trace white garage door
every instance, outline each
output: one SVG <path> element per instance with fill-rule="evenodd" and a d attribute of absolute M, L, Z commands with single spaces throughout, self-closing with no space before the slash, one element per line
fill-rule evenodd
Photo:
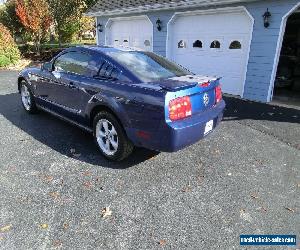
<path fill-rule="evenodd" d="M 239 11 L 220 13 L 207 13 L 183 15 L 174 18 L 169 25 L 168 57 L 178 63 L 189 69 L 196 74 L 215 76 L 223 77 L 221 81 L 223 90 L 226 93 L 242 96 L 247 68 L 253 22 L 245 11 L 239 10 Z"/>
<path fill-rule="evenodd" d="M 112 19 L 110 20 L 107 26 L 106 44 L 113 46 L 123 46 L 141 49 L 149 51 L 152 51 L 153 30 L 153 26 L 149 19 L 145 17 L 134 17 L 136 18 Z"/>

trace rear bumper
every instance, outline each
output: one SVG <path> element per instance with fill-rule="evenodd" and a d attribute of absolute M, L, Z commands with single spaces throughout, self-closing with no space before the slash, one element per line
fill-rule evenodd
<path fill-rule="evenodd" d="M 205 137 L 204 133 L 206 124 L 209 120 L 214 120 L 212 133 L 218 125 L 222 119 L 225 106 L 225 102 L 222 100 L 217 106 L 202 113 L 183 120 L 169 123 L 164 123 L 161 128 L 154 132 L 149 130 L 149 138 L 137 138 L 135 135 L 132 141 L 133 141 L 135 145 L 163 152 L 175 152 L 195 143 Z M 128 131 L 130 135 L 136 134 L 136 131 Z M 128 137 L 132 138 L 131 136 Z"/>
<path fill-rule="evenodd" d="M 225 106 L 225 102 L 223 101 L 212 109 L 198 115 L 182 121 L 169 124 L 170 128 L 168 131 L 168 137 L 166 141 L 166 145 L 159 151 L 171 152 L 175 152 L 197 142 L 209 134 L 205 135 L 204 135 L 206 123 L 211 120 L 213 120 L 213 130 L 208 134 L 212 133 L 221 121 L 223 117 L 223 114 Z"/>

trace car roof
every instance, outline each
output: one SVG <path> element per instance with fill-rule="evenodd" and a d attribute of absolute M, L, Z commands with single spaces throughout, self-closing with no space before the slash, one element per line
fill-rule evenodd
<path fill-rule="evenodd" d="M 82 46 L 77 46 L 77 48 L 80 48 L 85 49 L 98 51 L 103 53 L 112 52 L 133 51 L 141 51 L 140 49 L 128 47 L 122 46 L 115 47 L 109 46 L 90 45 L 89 45 L 87 45 Z"/>

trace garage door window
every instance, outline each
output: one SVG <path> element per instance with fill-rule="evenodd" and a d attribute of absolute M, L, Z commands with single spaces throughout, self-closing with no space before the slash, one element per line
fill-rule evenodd
<path fill-rule="evenodd" d="M 198 40 L 196 40 L 193 44 L 193 48 L 202 48 L 203 46 L 203 45 L 202 41 Z"/>
<path fill-rule="evenodd" d="M 235 41 L 231 42 L 231 43 L 229 47 L 229 49 L 241 49 L 242 47 L 241 43 L 238 41 Z"/>
<path fill-rule="evenodd" d="M 211 43 L 210 48 L 215 49 L 220 49 L 221 47 L 221 43 L 217 40 L 215 40 Z"/>
<path fill-rule="evenodd" d="M 129 46 L 129 41 L 126 39 L 123 40 L 123 45 L 125 46 Z"/>
<path fill-rule="evenodd" d="M 145 47 L 150 47 L 151 45 L 150 41 L 149 40 L 145 40 L 144 43 Z"/>
<path fill-rule="evenodd" d="M 184 40 L 180 40 L 178 43 L 178 48 L 186 48 L 187 46 L 186 47 L 186 42 Z"/>
<path fill-rule="evenodd" d="M 114 46 L 119 46 L 119 40 L 115 39 L 117 40 L 114 40 Z"/>

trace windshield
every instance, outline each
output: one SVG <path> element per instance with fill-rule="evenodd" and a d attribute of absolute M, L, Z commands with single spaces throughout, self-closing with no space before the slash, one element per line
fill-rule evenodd
<path fill-rule="evenodd" d="M 162 57 L 150 52 L 130 51 L 119 51 L 117 52 L 109 52 L 108 55 L 122 65 L 128 69 L 144 82 L 153 82 L 159 80 L 165 79 L 178 76 L 190 75 L 192 73 L 178 65 L 169 61 Z"/>

